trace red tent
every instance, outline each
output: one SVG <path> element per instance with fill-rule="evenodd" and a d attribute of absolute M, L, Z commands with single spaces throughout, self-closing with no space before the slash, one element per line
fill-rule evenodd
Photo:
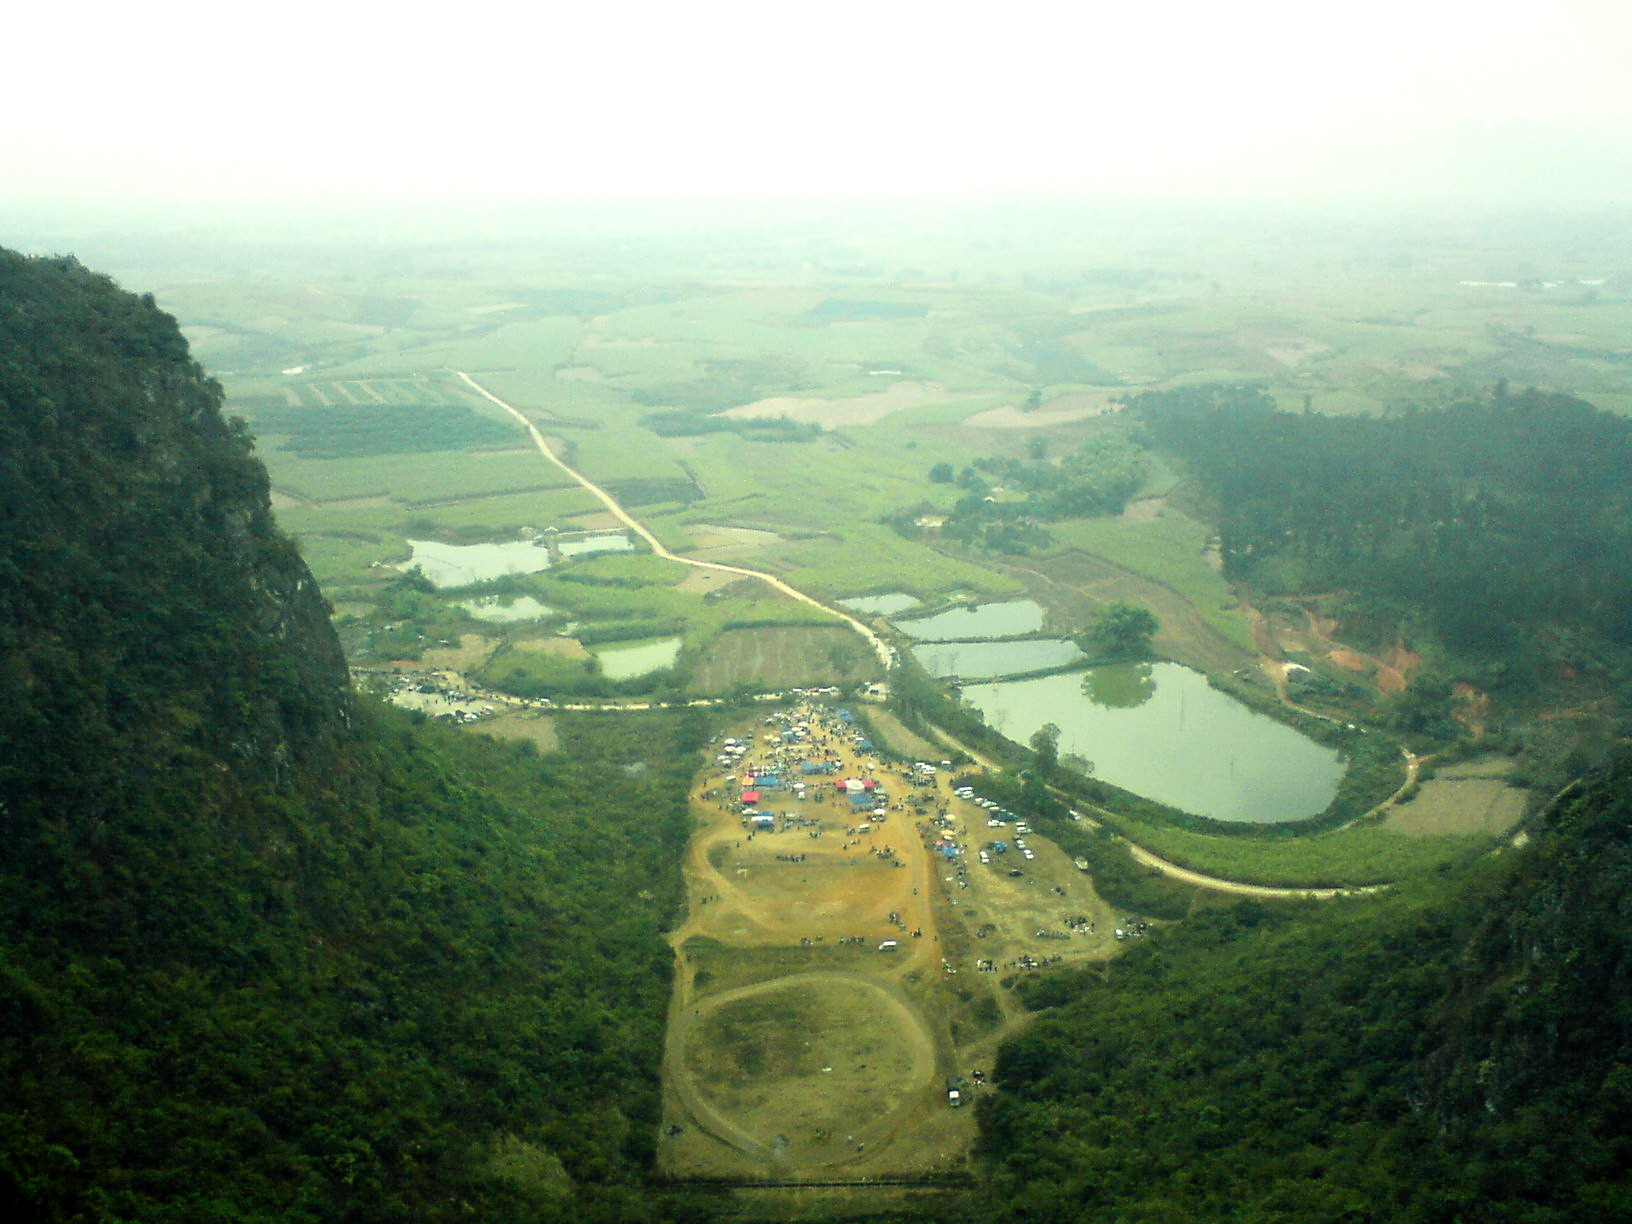
<path fill-rule="evenodd" d="M 758 790 L 746 790 L 742 792 L 741 801 L 745 804 L 755 804 L 759 802 L 760 796 Z"/>

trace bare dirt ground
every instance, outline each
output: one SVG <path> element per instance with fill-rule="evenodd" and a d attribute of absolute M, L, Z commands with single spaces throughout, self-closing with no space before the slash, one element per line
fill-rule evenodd
<path fill-rule="evenodd" d="M 1514 830 L 1524 813 L 1527 791 L 1506 784 L 1513 763 L 1501 757 L 1488 757 L 1443 767 L 1432 777 L 1420 783 L 1416 796 L 1393 806 L 1382 826 L 1405 835 L 1466 834 L 1504 835 Z"/>
<path fill-rule="evenodd" d="M 1395 695 L 1405 690 L 1421 663 L 1421 656 L 1397 644 L 1381 654 L 1370 654 L 1337 640 L 1340 624 L 1333 618 L 1322 615 L 1315 606 L 1303 606 L 1294 620 L 1283 614 L 1271 616 L 1254 609 L 1250 610 L 1256 640 L 1266 657 L 1278 659 L 1289 653 L 1322 658 L 1385 695 Z M 1285 698 L 1284 673 L 1276 683 Z"/>
<path fill-rule="evenodd" d="M 856 811 L 823 774 L 808 779 L 810 799 L 775 790 L 761 795 L 758 809 L 778 812 L 778 830 L 749 832 L 740 816 L 744 765 L 764 761 L 774 749 L 762 744 L 742 762 L 704 771 L 692 796 L 695 829 L 683 866 L 689 897 L 688 917 L 671 935 L 678 964 L 667 1045 L 660 1163 L 670 1175 L 814 1180 L 937 1172 L 962 1167 L 974 1133 L 972 1110 L 948 1107 L 946 1078 L 967 1076 L 967 1094 L 986 1092 L 972 1073 L 989 1067 L 999 1038 L 1024 1020 L 1009 992 L 1023 961 L 1079 961 L 1113 954 L 1116 918 L 1061 851 L 1033 835 L 1029 861 L 1016 850 L 978 862 L 982 842 L 1014 839 L 1013 828 L 987 829 L 985 811 L 953 796 L 946 776 L 915 788 L 901 770 L 857 753 L 848 730 L 810 706 L 738 731 L 745 738 L 806 720 L 812 739 L 788 754 L 790 760 L 832 758 L 841 777 L 874 777 L 890 791 L 884 818 Z M 937 839 L 964 851 L 950 858 L 932 844 Z"/>

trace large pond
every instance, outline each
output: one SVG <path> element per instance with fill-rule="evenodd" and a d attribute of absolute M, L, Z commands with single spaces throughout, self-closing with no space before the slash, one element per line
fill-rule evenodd
<path fill-rule="evenodd" d="M 412 555 L 406 568 L 419 567 L 429 581 L 439 588 L 456 588 L 507 575 L 539 572 L 551 566 L 551 556 L 545 545 L 526 541 L 457 545 L 409 539 Z"/>
<path fill-rule="evenodd" d="M 638 643 L 613 645 L 595 648 L 603 676 L 611 680 L 622 680 L 644 675 L 670 667 L 676 662 L 683 639 L 675 637 L 662 639 L 649 639 Z"/>
<path fill-rule="evenodd" d="M 968 639 L 988 639 L 1016 636 L 1036 632 L 1043 625 L 1044 613 L 1040 605 L 1031 600 L 1016 600 L 956 608 L 927 617 L 895 622 L 902 633 L 921 640 L 938 641 Z"/>
<path fill-rule="evenodd" d="M 838 600 L 839 605 L 864 615 L 889 616 L 919 606 L 921 601 L 913 595 L 902 592 L 889 592 L 884 594 L 856 597 Z"/>
<path fill-rule="evenodd" d="M 468 614 L 483 621 L 502 623 L 517 623 L 542 619 L 555 615 L 555 610 L 530 596 L 494 597 L 467 602 L 464 607 Z"/>
<path fill-rule="evenodd" d="M 1093 763 L 1095 776 L 1127 790 L 1190 812 L 1225 821 L 1274 823 L 1305 818 L 1321 812 L 1334 796 L 1345 766 L 1338 752 L 1267 716 L 1261 715 L 1208 685 L 1202 675 L 1173 663 L 1111 665 L 1046 677 L 963 687 L 962 698 L 981 711 L 990 727 L 1022 745 L 1047 722 L 1060 727 L 1059 753 L 1080 755 Z"/>
<path fill-rule="evenodd" d="M 938 677 L 961 677 L 967 679 L 983 679 L 1051 669 L 1083 660 L 1082 652 L 1071 641 L 1063 639 L 1027 639 L 1010 641 L 964 642 L 936 642 L 917 645 L 912 648 L 913 657 L 931 674 Z"/>

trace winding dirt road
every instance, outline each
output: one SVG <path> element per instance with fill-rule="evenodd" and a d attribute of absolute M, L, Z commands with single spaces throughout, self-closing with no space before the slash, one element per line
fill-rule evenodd
<path fill-rule="evenodd" d="M 893 653 L 888 643 L 860 620 L 801 591 L 775 575 L 747 567 L 691 558 L 672 552 L 647 528 L 627 512 L 615 498 L 568 464 L 552 451 L 536 425 L 520 411 L 485 388 L 464 371 L 452 371 L 475 392 L 516 419 L 526 429 L 539 453 L 598 499 L 620 522 L 647 542 L 655 556 L 699 569 L 739 575 L 763 581 L 781 594 L 839 618 L 868 642 L 886 673 L 893 665 Z"/>

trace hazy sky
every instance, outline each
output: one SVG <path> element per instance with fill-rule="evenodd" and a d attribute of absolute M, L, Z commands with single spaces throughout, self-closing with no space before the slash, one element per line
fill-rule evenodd
<path fill-rule="evenodd" d="M 1257 182 L 1296 186 L 1312 173 L 1340 188 L 1388 156 L 1421 175 L 1460 174 L 1519 120 L 1532 153 L 1557 140 L 1566 167 L 1516 177 L 1564 177 L 1588 197 L 1614 198 L 1632 179 L 1632 0 L 1375 0 L 1331 6 L 1311 0 L 1124 0 L 1120 3 L 725 2 L 422 3 L 84 3 L 62 0 L 6 19 L 7 67 L 0 75 L 0 201 L 52 197 L 347 200 L 711 194 L 854 194 L 1043 186 L 1239 190 Z"/>

